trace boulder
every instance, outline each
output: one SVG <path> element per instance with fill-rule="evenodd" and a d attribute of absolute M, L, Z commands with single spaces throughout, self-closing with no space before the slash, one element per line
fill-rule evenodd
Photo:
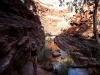
<path fill-rule="evenodd" d="M 62 54 L 61 57 L 61 59 L 65 59 L 67 56 L 67 54 Z"/>
<path fill-rule="evenodd" d="M 75 55 L 83 56 L 83 54 L 79 52 L 70 52 Z"/>
<path fill-rule="evenodd" d="M 52 54 L 53 57 L 57 57 L 61 56 L 61 53 L 60 52 L 56 50 L 56 52 L 55 50 Z"/>
<path fill-rule="evenodd" d="M 53 69 L 53 67 L 51 63 L 49 62 L 48 62 L 44 64 L 44 69 L 48 71 L 52 71 Z"/>
<path fill-rule="evenodd" d="M 86 57 L 80 57 L 81 60 L 88 60 L 86 61 L 90 60 Z"/>

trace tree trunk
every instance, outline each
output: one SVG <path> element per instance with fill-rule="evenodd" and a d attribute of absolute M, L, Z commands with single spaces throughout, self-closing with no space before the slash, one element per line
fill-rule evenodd
<path fill-rule="evenodd" d="M 98 34 L 97 23 L 97 10 L 98 4 L 98 0 L 95 0 L 95 4 L 93 16 L 93 30 L 94 36 L 99 46 L 100 49 L 100 39 Z M 99 53 L 100 55 L 100 50 Z"/>

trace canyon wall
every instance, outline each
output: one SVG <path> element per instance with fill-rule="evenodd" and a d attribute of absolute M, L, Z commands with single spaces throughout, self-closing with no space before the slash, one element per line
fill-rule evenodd
<path fill-rule="evenodd" d="M 44 37 L 45 37 L 44 33 L 44 29 L 41 25 L 41 23 L 37 14 L 36 13 L 37 11 L 35 9 L 34 3 L 33 1 L 29 0 L 28 1 L 23 3 L 22 1 L 18 0 L 0 0 L 0 75 L 15 75 L 15 71 L 16 72 L 19 74 L 21 74 L 21 69 L 25 63 L 29 60 L 29 54 L 30 50 L 29 50 L 31 43 L 32 40 L 34 40 L 37 44 L 39 48 L 42 48 L 44 44 Z M 30 5 L 32 3 L 33 3 L 33 7 L 34 9 L 30 10 L 27 8 L 28 3 Z"/>

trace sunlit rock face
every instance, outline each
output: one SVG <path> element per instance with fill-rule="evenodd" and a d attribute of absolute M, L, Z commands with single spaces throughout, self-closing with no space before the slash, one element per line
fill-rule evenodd
<path fill-rule="evenodd" d="M 32 39 L 33 40 L 37 43 L 38 47 L 39 47 L 43 46 L 44 42 L 44 33 L 43 28 L 40 23 L 42 23 L 39 20 L 38 15 L 34 15 L 33 12 L 28 10 L 26 6 L 26 4 L 25 4 L 19 0 L 0 0 L 0 75 L 13 75 L 15 71 L 16 72 L 20 74 L 21 74 L 21 69 L 25 63 L 29 60 L 29 48 L 31 44 Z"/>

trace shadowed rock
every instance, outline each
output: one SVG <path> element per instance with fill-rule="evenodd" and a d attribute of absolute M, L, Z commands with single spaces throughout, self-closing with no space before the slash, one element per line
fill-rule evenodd
<path fill-rule="evenodd" d="M 36 22 L 35 18 L 36 18 L 33 13 L 33 12 L 37 12 L 35 11 L 31 12 L 31 11 L 27 9 L 26 5 L 24 4 L 19 0 L 14 0 L 16 1 L 10 0 L 0 0 L 0 75 L 11 75 L 14 71 L 20 74 L 22 73 L 21 70 L 24 65 L 29 59 L 29 53 L 30 53 L 29 49 L 31 40 L 35 40 L 39 48 L 41 44 L 44 44 L 44 35 L 43 26 L 41 29 L 41 27 L 40 23 L 41 24 L 39 20 L 38 15 L 37 16 L 38 20 Z M 28 1 L 31 1 L 29 2 L 34 4 L 34 3 L 34 2 L 30 0 Z M 33 5 L 34 9 L 36 7 Z M 30 33 L 28 36 L 28 32 Z M 41 40 L 42 38 L 42 42 Z"/>

